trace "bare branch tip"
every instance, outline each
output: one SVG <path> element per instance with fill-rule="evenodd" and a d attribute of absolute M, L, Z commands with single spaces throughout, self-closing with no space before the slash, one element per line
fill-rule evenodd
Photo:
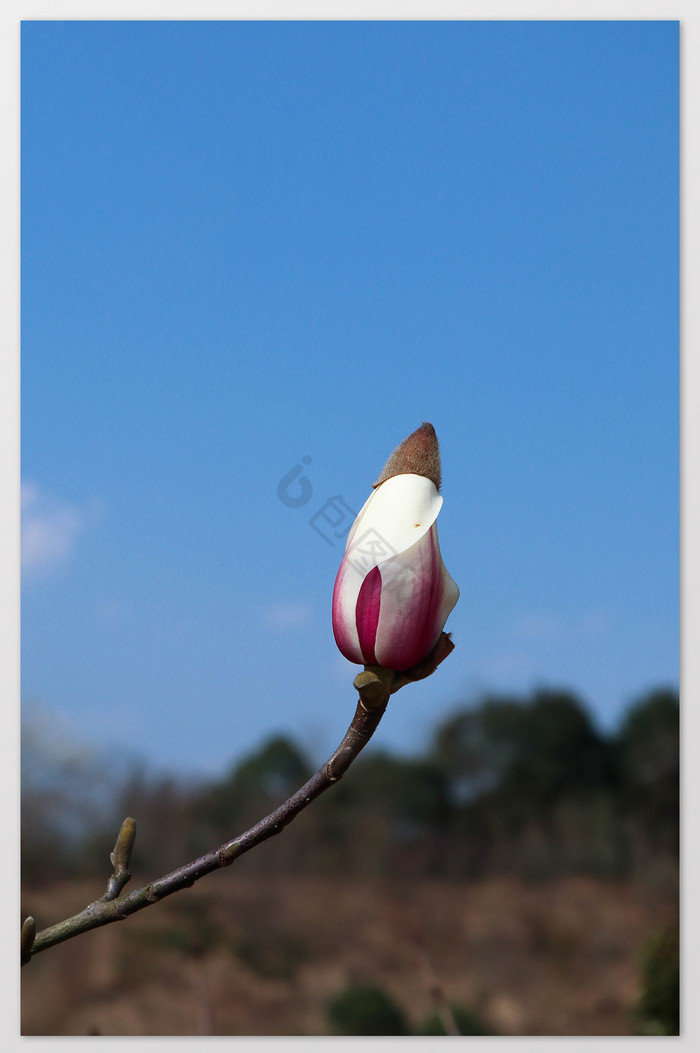
<path fill-rule="evenodd" d="M 24 965 L 31 959 L 32 953 L 32 949 L 36 935 L 36 924 L 35 920 L 32 916 L 28 916 L 23 922 L 21 930 L 21 964 Z"/>
<path fill-rule="evenodd" d="M 135 840 L 136 830 L 136 824 L 133 818 L 127 817 L 122 823 L 114 848 L 110 855 L 110 861 L 113 867 L 113 872 L 108 882 L 106 891 L 102 899 L 108 901 L 116 898 L 130 879 L 131 875 L 129 868 L 131 854 Z"/>

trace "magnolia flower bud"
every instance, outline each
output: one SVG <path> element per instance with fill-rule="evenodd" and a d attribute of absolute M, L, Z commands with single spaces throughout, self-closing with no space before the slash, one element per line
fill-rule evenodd
<path fill-rule="evenodd" d="M 341 652 L 349 661 L 403 671 L 422 661 L 436 645 L 448 616 L 459 598 L 459 589 L 444 566 L 438 542 L 436 520 L 444 499 L 438 493 L 441 479 L 438 443 L 433 426 L 425 422 L 392 453 L 348 535 L 345 553 L 335 581 L 332 609 L 334 637 Z"/>

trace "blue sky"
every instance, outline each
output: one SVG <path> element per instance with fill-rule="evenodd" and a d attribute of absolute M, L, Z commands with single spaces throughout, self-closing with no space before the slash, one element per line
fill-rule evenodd
<path fill-rule="evenodd" d="M 630 701 L 654 685 L 678 683 L 678 24 L 673 22 L 185 22 L 26 22 L 22 30 L 22 462 L 23 498 L 22 693 L 27 712 L 36 706 L 81 742 L 129 749 L 154 767 L 213 775 L 275 731 L 290 733 L 318 759 L 338 742 L 354 710 L 353 666 L 337 653 L 331 629 L 330 594 L 342 551 L 313 528 L 331 497 L 358 511 L 391 449 L 424 420 L 433 421 L 442 445 L 444 503 L 438 523 L 443 556 L 463 595 L 448 622 L 457 650 L 432 678 L 395 695 L 375 741 L 401 751 L 421 750 L 437 720 L 486 691 L 528 691 L 541 684 L 577 691 L 603 727 L 614 726 Z M 310 499 L 296 508 L 279 501 L 279 480 L 302 463 Z"/>

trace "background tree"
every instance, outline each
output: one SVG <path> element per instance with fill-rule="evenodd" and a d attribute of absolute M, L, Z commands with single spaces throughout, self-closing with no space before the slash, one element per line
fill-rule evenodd
<path fill-rule="evenodd" d="M 614 740 L 620 788 L 620 804 L 628 818 L 627 828 L 631 851 L 646 855 L 660 852 L 676 856 L 679 849 L 679 791 L 680 787 L 679 750 L 680 727 L 678 693 L 669 689 L 650 691 L 630 707 Z"/>

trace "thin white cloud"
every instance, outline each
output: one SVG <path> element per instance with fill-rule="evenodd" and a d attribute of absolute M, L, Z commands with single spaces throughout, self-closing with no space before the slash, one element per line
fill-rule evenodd
<path fill-rule="evenodd" d="M 302 628 L 310 623 L 313 613 L 309 605 L 301 601 L 281 601 L 270 604 L 263 612 L 264 621 L 271 628 L 283 631 L 288 631 Z"/>
<path fill-rule="evenodd" d="M 21 488 L 21 566 L 23 575 L 35 578 L 49 574 L 69 561 L 75 550 L 79 537 L 87 525 L 94 520 L 100 509 L 93 503 L 81 507 L 70 504 L 46 492 L 33 482 L 24 481 Z"/>
<path fill-rule="evenodd" d="M 482 682 L 489 685 L 534 678 L 539 672 L 539 665 L 530 654 L 513 649 L 507 649 L 482 656 L 475 667 L 475 676 Z"/>
<path fill-rule="evenodd" d="M 513 627 L 513 632 L 516 637 L 526 639 L 531 641 L 548 640 L 560 637 L 565 631 L 565 626 L 561 619 L 553 616 L 532 612 L 520 616 L 516 621 Z"/>
<path fill-rule="evenodd" d="M 599 637 L 609 629 L 611 621 L 609 613 L 603 609 L 599 608 L 571 618 L 565 618 L 539 612 L 528 612 L 518 617 L 513 624 L 512 633 L 515 638 L 535 643 L 567 639 L 571 640 L 581 636 L 592 637 Z"/>
<path fill-rule="evenodd" d="M 80 740 L 75 728 L 65 715 L 35 700 L 23 701 L 21 725 L 22 750 L 25 772 L 32 777 L 44 767 L 54 770 L 59 768 L 68 770 L 89 761 L 92 749 L 84 742 Z"/>

